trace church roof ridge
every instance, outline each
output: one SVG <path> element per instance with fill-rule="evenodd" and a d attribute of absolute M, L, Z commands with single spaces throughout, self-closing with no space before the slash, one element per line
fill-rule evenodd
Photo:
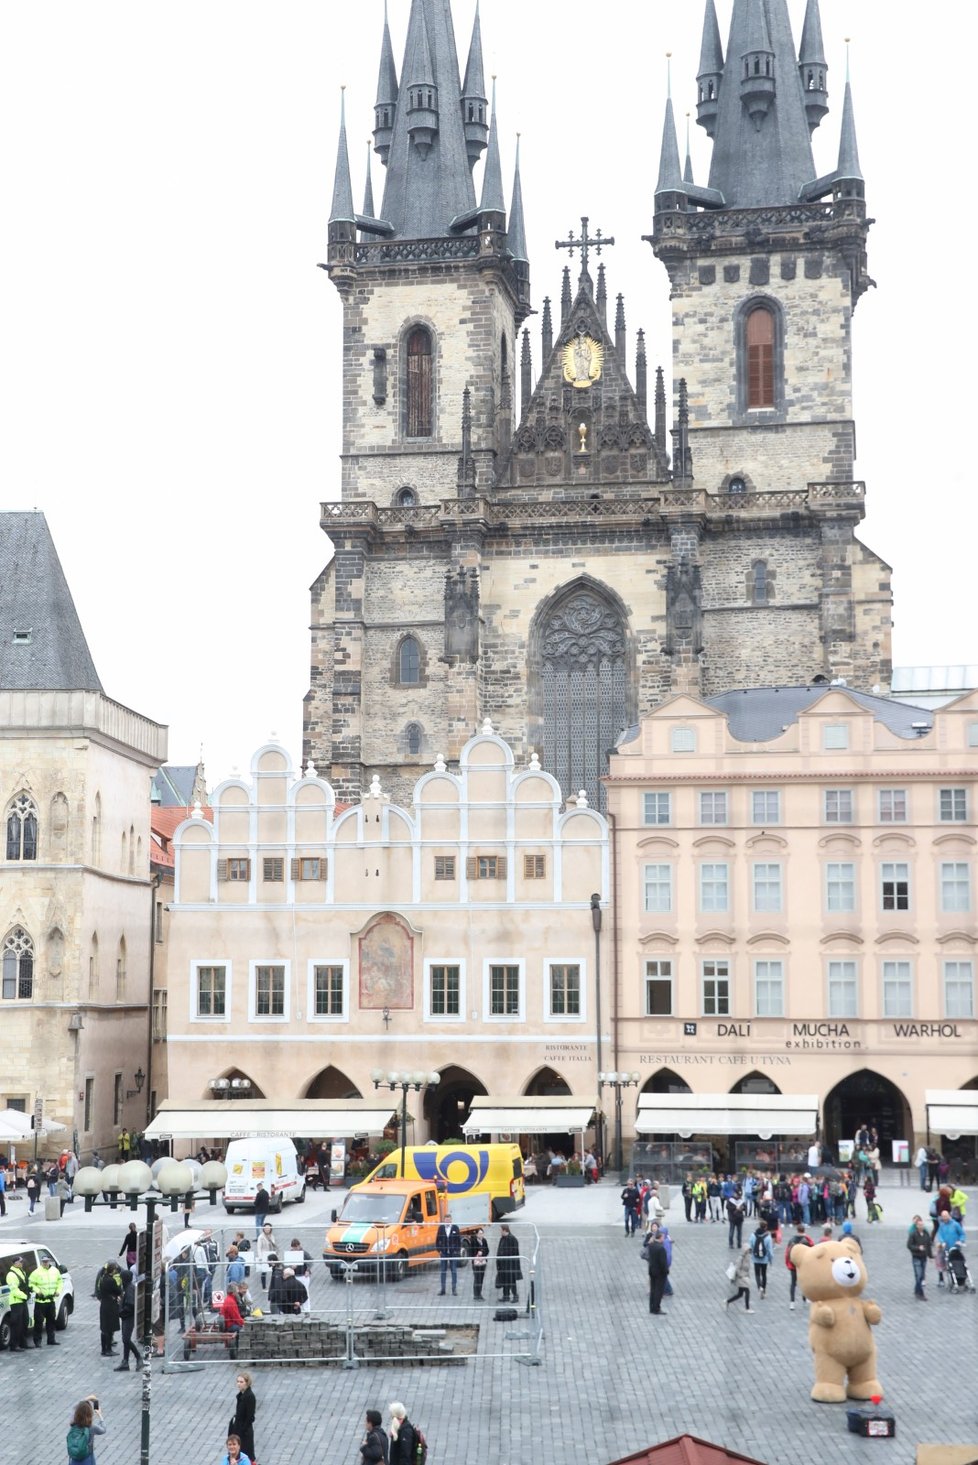
<path fill-rule="evenodd" d="M 52 690 L 104 692 L 44 513 L 34 510 L 0 512 L 0 691 Z"/>

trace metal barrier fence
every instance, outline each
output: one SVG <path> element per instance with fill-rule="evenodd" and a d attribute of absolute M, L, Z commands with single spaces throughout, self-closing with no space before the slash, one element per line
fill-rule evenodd
<path fill-rule="evenodd" d="M 240 1363 L 299 1366 L 331 1364 L 351 1369 L 367 1362 L 456 1366 L 502 1356 L 527 1365 L 541 1363 L 544 1332 L 542 1249 L 537 1227 L 528 1222 L 507 1221 L 519 1247 L 518 1277 L 512 1278 L 496 1256 L 500 1227 L 489 1223 L 483 1228 L 491 1250 L 484 1268 L 475 1267 L 465 1249 L 457 1261 L 388 1259 L 383 1251 L 323 1261 L 323 1226 L 296 1226 L 291 1220 L 281 1228 L 275 1257 L 260 1262 L 249 1230 L 250 1250 L 239 1254 L 248 1269 L 241 1309 L 246 1321 L 238 1333 L 228 1332 L 219 1309 L 227 1290 L 227 1248 L 240 1232 L 229 1227 L 210 1229 L 218 1259 L 196 1266 L 191 1252 L 166 1243 L 154 1332 L 165 1353 L 164 1372 L 176 1372 L 234 1358 Z M 286 1280 L 286 1268 L 297 1274 Z"/>

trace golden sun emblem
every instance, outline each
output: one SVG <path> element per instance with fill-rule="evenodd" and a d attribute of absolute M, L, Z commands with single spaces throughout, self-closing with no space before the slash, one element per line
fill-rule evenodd
<path fill-rule="evenodd" d="M 584 329 L 579 329 L 575 338 L 566 345 L 563 352 L 563 370 L 565 380 L 576 388 L 587 388 L 600 378 L 602 366 L 603 350 L 601 343 L 584 333 Z"/>

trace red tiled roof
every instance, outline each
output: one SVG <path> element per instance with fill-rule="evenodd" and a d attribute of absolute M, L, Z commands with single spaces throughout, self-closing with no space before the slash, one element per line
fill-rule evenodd
<path fill-rule="evenodd" d="M 610 1465 L 765 1465 L 765 1463 L 713 1443 L 686 1434 L 614 1461 Z"/>

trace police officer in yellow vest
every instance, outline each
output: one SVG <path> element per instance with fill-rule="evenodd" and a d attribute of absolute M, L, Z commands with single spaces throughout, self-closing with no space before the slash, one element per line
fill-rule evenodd
<path fill-rule="evenodd" d="M 22 1257 L 16 1257 L 12 1263 L 5 1277 L 5 1283 L 9 1291 L 9 1319 L 10 1337 L 9 1348 L 11 1352 L 28 1347 L 27 1337 L 28 1321 L 28 1286 Z"/>
<path fill-rule="evenodd" d="M 34 1296 L 33 1340 L 35 1348 L 39 1348 L 42 1330 L 46 1329 L 48 1345 L 59 1346 L 55 1336 L 56 1302 L 63 1285 L 62 1276 L 49 1255 L 43 1255 L 39 1264 L 29 1275 L 28 1284 Z"/>

